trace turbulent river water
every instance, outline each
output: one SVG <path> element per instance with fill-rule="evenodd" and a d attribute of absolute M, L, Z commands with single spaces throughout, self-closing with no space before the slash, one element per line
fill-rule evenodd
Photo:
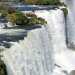
<path fill-rule="evenodd" d="M 61 51 L 66 47 L 65 42 L 65 24 L 63 12 L 59 9 L 55 9 L 57 10 L 38 10 L 34 12 L 37 16 L 45 18 L 47 22 L 47 25 L 45 25 L 41 27 L 37 28 L 39 27 L 33 28 L 32 26 L 32 29 L 8 29 L 4 30 L 6 29 L 1 29 L 1 34 L 0 32 L 1 38 L 1 46 L 5 46 L 5 47 L 9 46 L 9 48 L 5 48 L 4 50 L 6 51 L 2 52 L 3 58 L 2 58 L 4 61 L 7 67 L 8 75 L 51 75 L 53 71 L 54 65 L 54 53 Z"/>
<path fill-rule="evenodd" d="M 3 50 L 1 54 L 3 55 L 2 59 L 5 63 L 7 67 L 7 69 L 8 75 L 68 75 L 68 71 L 69 73 L 75 67 L 73 62 L 75 62 L 75 61 L 72 60 L 75 60 L 75 52 L 69 52 L 66 45 L 66 40 L 68 44 L 68 46 L 74 47 L 75 39 L 74 31 L 75 33 L 74 19 L 75 21 L 74 14 L 74 6 L 71 5 L 74 5 L 74 0 L 65 0 L 65 2 L 68 6 L 68 10 L 69 12 L 65 22 L 65 20 L 64 15 L 62 10 L 58 9 L 45 10 L 35 10 L 34 12 L 38 17 L 42 17 L 43 18 L 47 21 L 47 25 L 39 26 L 28 28 L 19 28 L 4 29 L 0 29 L 0 49 Z M 71 57 L 72 54 L 72 59 Z"/>
<path fill-rule="evenodd" d="M 66 21 L 66 23 L 67 27 L 66 25 L 67 29 L 67 42 L 69 47 L 75 48 L 75 0 L 64 0 L 64 1 L 67 6 L 68 11 L 68 15 Z"/>

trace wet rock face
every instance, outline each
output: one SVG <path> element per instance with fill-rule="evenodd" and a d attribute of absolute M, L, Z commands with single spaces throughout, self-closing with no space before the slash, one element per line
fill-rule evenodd
<path fill-rule="evenodd" d="M 72 70 L 69 75 L 75 75 L 75 70 Z"/>
<path fill-rule="evenodd" d="M 3 61 L 0 60 L 0 75 L 7 75 L 6 67 Z"/>

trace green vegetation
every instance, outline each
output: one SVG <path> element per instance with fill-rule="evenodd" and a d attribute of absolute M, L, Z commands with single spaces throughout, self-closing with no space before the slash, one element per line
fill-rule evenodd
<path fill-rule="evenodd" d="M 8 13 L 6 16 L 6 18 L 8 21 L 13 23 L 13 25 L 17 23 L 16 22 L 18 19 L 20 24 L 20 20 L 21 22 L 23 18 L 22 19 L 23 15 L 22 14 L 17 12 L 18 13 L 13 12 L 15 13 Z"/>
<path fill-rule="evenodd" d="M 57 5 L 61 2 L 58 0 L 38 0 L 36 4 L 45 5 Z"/>
<path fill-rule="evenodd" d="M 32 25 L 41 24 L 42 25 L 47 24 L 47 20 L 46 22 L 43 18 L 38 17 L 34 14 L 33 13 L 29 13 L 25 15 L 28 17 L 28 25 Z"/>
<path fill-rule="evenodd" d="M 38 0 L 22 0 L 23 3 L 30 4 L 36 4 Z"/>
<path fill-rule="evenodd" d="M 0 12 L 2 15 L 2 17 L 6 17 L 8 13 L 15 12 L 15 9 L 14 9 L 10 7 L 8 6 L 10 5 L 4 4 L 2 3 L 0 6 Z"/>
<path fill-rule="evenodd" d="M 29 13 L 25 14 L 19 11 L 16 11 L 14 12 L 9 13 L 9 11 L 7 15 L 6 14 L 6 19 L 10 22 L 12 22 L 14 26 L 15 24 L 18 25 L 25 25 L 23 26 L 27 25 L 25 26 L 30 25 L 34 25 L 39 24 L 43 25 L 48 23 L 42 18 L 37 17 L 35 14 L 31 13 Z"/>
<path fill-rule="evenodd" d="M 38 23 L 44 25 L 42 24 L 47 24 L 47 20 L 46 22 L 43 18 L 39 17 L 38 19 Z"/>
<path fill-rule="evenodd" d="M 14 22 L 18 25 L 26 25 L 28 23 L 28 19 L 24 14 L 20 12 L 16 12 L 15 14 L 14 12 L 15 19 L 16 21 Z"/>
<path fill-rule="evenodd" d="M 36 15 L 31 13 L 27 14 L 23 14 L 22 12 L 15 10 L 17 9 L 12 8 L 8 5 L 4 4 L 5 5 L 1 4 L 0 7 L 0 13 L 2 13 L 2 15 L 0 16 L 5 17 L 6 20 L 13 23 L 13 25 L 17 24 L 18 25 L 34 25 L 39 24 L 43 25 L 47 23 L 43 18 L 40 18 L 36 16 Z M 62 2 L 61 4 L 60 0 L 19 0 L 21 1 L 19 2 L 23 1 L 22 2 L 26 4 L 26 3 L 29 4 L 43 5 L 52 5 L 61 6 L 65 6 L 66 7 L 66 5 Z M 63 10 L 65 16 L 67 16 L 68 12 L 67 8 L 62 8 L 61 10 Z"/>
<path fill-rule="evenodd" d="M 57 5 L 61 4 L 60 0 L 0 0 L 0 2 L 4 3 L 7 2 L 12 2 L 17 3 L 21 2 L 27 4 L 33 4 L 46 5 Z"/>
<path fill-rule="evenodd" d="M 14 25 L 16 24 L 17 25 L 34 25 L 39 24 L 43 25 L 47 23 L 44 19 L 41 18 L 41 19 L 36 16 L 35 14 L 31 13 L 25 14 L 19 11 L 18 11 L 14 8 L 6 6 L 7 5 L 3 6 L 1 4 L 0 10 L 1 16 L 6 19 L 6 20 L 10 22 Z M 1 7 L 2 7 L 2 8 L 1 9 Z M 5 10 L 5 8 L 6 8 L 6 9 Z"/>
<path fill-rule="evenodd" d="M 61 0 L 22 0 L 23 3 L 27 4 L 40 5 L 56 5 L 57 6 L 58 5 L 63 6 L 67 6 L 62 2 L 59 1 Z"/>
<path fill-rule="evenodd" d="M 68 9 L 67 8 L 63 8 L 61 9 L 64 13 L 65 18 L 66 17 L 68 13 Z"/>

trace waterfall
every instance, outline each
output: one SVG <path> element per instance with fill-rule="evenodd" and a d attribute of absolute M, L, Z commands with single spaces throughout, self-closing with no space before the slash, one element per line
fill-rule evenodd
<path fill-rule="evenodd" d="M 53 10 L 45 11 L 47 10 L 41 11 L 37 11 L 35 12 L 37 16 L 44 18 L 46 21 L 47 19 L 47 25 L 46 26 L 47 30 L 49 33 L 47 34 L 51 35 L 51 39 L 53 48 L 54 64 L 58 65 L 59 67 L 60 65 L 60 68 L 56 66 L 55 65 L 53 71 L 52 75 L 66 75 L 63 71 L 62 66 L 64 69 L 66 68 L 62 65 L 66 65 L 65 64 L 64 62 L 66 62 L 67 64 L 68 65 L 68 62 L 65 61 L 67 60 L 63 59 L 64 58 L 64 54 L 61 53 L 64 52 L 66 49 L 66 38 L 65 33 L 66 35 L 65 30 L 65 20 L 64 16 L 63 11 L 59 10 L 61 9 L 55 9 L 57 10 Z M 66 60 L 64 61 L 62 60 Z"/>
<path fill-rule="evenodd" d="M 66 46 L 65 39 L 66 41 L 65 36 L 65 23 L 63 11 L 62 11 L 59 9 L 55 10 L 51 10 L 47 11 L 46 10 L 42 11 L 36 11 L 36 15 L 40 17 L 42 17 L 46 20 L 47 20 L 48 25 L 46 25 L 46 27 L 49 33 L 50 36 L 51 34 L 51 38 L 53 46 L 55 52 L 60 52 L 66 48 Z M 62 40 L 61 41 L 61 39 L 62 39 Z"/>
<path fill-rule="evenodd" d="M 53 57 L 52 59 L 53 55 L 53 50 L 58 47 L 59 45 L 57 44 L 59 41 L 60 46 L 62 46 L 64 47 L 64 42 L 65 38 L 64 37 L 64 33 L 63 29 L 60 29 L 64 27 L 63 24 L 61 27 L 60 25 L 62 24 L 59 24 L 63 22 L 63 19 L 62 21 L 61 19 L 59 23 L 57 20 L 54 19 L 58 17 L 58 19 L 60 19 L 60 17 L 58 16 L 62 16 L 62 14 L 61 14 L 60 13 L 62 13 L 60 10 L 57 10 L 57 12 L 55 13 L 56 10 L 45 11 L 47 10 L 44 11 L 35 11 L 35 12 L 38 16 L 43 17 L 48 21 L 48 25 L 44 26 L 41 27 L 43 28 L 37 29 L 33 29 L 35 30 L 28 31 L 28 33 L 27 37 L 24 37 L 24 40 L 18 42 L 14 42 L 13 44 L 14 45 L 10 47 L 10 48 L 3 52 L 4 57 L 3 58 L 3 59 L 5 62 L 7 66 L 8 75 L 50 75 L 53 69 Z M 55 48 L 54 49 L 53 49 L 52 44 L 53 44 L 55 43 L 54 47 L 55 45 Z M 58 30 L 56 29 L 60 26 L 60 28 Z M 54 38 L 52 40 L 51 42 L 51 38 Z M 60 43 L 61 38 L 62 40 Z M 61 15 L 59 15 L 58 14 L 59 12 L 59 14 Z M 58 25 L 59 25 L 59 26 L 55 26 Z M 56 35 L 56 39 L 55 37 Z M 52 37 L 51 36 L 52 34 Z"/>
<path fill-rule="evenodd" d="M 45 25 L 40 28 L 38 28 L 30 30 L 27 31 L 27 36 L 25 36 L 23 40 L 19 40 L 19 42 L 12 42 L 11 40 L 12 45 L 11 47 L 6 49 L 2 54 L 3 54 L 3 58 L 2 59 L 5 63 L 7 67 L 8 75 L 52 75 L 53 70 L 54 66 L 54 53 L 59 52 L 60 52 L 66 48 L 65 39 L 65 24 L 63 12 L 59 9 L 55 9 L 57 10 L 38 10 L 34 12 L 37 16 L 45 18 L 46 22 L 47 20 L 47 25 Z M 11 33 L 10 33 L 11 35 L 13 34 Z M 19 32 L 18 33 L 19 35 Z"/>
<path fill-rule="evenodd" d="M 4 54 L 4 58 L 3 58 L 7 65 L 8 75 L 51 75 L 51 74 L 53 67 L 52 51 L 53 50 L 52 47 L 52 43 L 51 45 L 50 40 L 48 34 L 48 33 L 44 27 L 40 28 L 42 29 L 36 29 L 29 32 L 27 37 L 25 37 L 23 41 L 19 41 L 19 43 L 14 43 L 14 45 L 3 53 Z"/>
<path fill-rule="evenodd" d="M 64 0 L 65 4 L 66 4 L 68 9 L 68 13 L 66 21 L 67 25 L 66 23 L 67 31 L 67 43 L 69 47 L 75 48 L 74 45 L 75 47 L 75 0 Z"/>

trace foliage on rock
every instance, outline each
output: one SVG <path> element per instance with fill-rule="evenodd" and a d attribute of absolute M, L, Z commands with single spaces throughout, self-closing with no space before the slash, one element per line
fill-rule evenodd
<path fill-rule="evenodd" d="M 20 12 L 17 12 L 14 14 L 16 18 L 16 22 L 14 22 L 18 25 L 23 25 L 27 24 L 28 20 L 28 19 L 24 14 Z"/>
<path fill-rule="evenodd" d="M 47 24 L 47 21 L 44 21 L 46 20 L 40 17 L 38 19 L 38 23 L 44 25 L 42 24 Z"/>
<path fill-rule="evenodd" d="M 68 9 L 67 8 L 63 8 L 61 9 L 63 12 L 65 17 L 66 17 L 68 13 Z"/>
<path fill-rule="evenodd" d="M 59 1 L 61 0 L 22 0 L 23 3 L 27 4 L 40 5 L 60 5 L 63 6 L 61 5 L 65 6 L 66 5 L 62 2 Z"/>
<path fill-rule="evenodd" d="M 25 15 L 28 17 L 38 17 L 33 13 L 26 13 Z"/>
<path fill-rule="evenodd" d="M 35 14 L 31 13 L 24 14 L 24 13 L 17 11 L 13 13 L 8 13 L 7 18 L 8 21 L 13 23 L 14 26 L 14 24 L 19 25 L 34 25 L 39 24 L 43 25 L 47 23 L 43 18 L 38 18 Z"/>
<path fill-rule="evenodd" d="M 30 4 L 36 4 L 38 0 L 23 0 L 23 3 Z"/>
<path fill-rule="evenodd" d="M 28 25 L 29 25 L 41 24 L 42 25 L 47 24 L 47 21 L 44 21 L 46 20 L 40 17 L 37 17 L 35 14 L 31 13 L 27 13 L 26 15 L 28 18 Z"/>
<path fill-rule="evenodd" d="M 6 16 L 8 21 L 13 23 L 13 26 L 15 24 L 16 20 L 16 15 L 15 17 L 14 13 L 10 14 L 6 14 L 8 15 Z"/>

